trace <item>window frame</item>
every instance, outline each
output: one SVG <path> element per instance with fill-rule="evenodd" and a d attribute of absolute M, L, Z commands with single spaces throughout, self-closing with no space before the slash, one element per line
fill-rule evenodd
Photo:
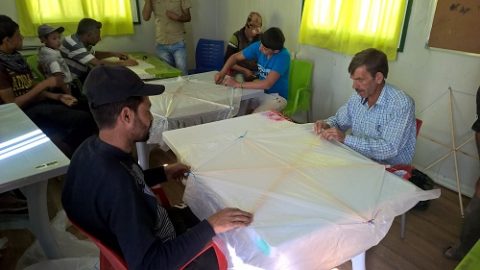
<path fill-rule="evenodd" d="M 134 25 L 140 25 L 141 23 L 141 11 L 140 13 L 141 6 L 140 8 L 139 0 L 129 0 L 131 1 L 132 15 L 132 20 Z M 136 15 L 136 19 L 135 17 L 134 15 Z"/>

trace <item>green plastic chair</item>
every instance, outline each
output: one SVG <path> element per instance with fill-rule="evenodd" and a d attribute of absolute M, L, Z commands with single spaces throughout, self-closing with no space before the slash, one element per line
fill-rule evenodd
<path fill-rule="evenodd" d="M 283 110 L 283 114 L 289 118 L 297 112 L 304 111 L 310 111 L 311 103 L 311 82 L 313 71 L 313 63 L 310 61 L 302 59 L 293 59 L 290 66 L 289 81 L 289 88 L 287 104 L 286 108 Z M 308 121 L 308 115 L 307 118 Z"/>
<path fill-rule="evenodd" d="M 38 61 L 38 56 L 37 54 L 34 54 L 26 56 L 26 61 L 32 71 L 33 77 L 34 77 L 34 81 L 39 82 L 45 79 L 45 77 L 41 71 L 40 70 L 39 64 Z"/>

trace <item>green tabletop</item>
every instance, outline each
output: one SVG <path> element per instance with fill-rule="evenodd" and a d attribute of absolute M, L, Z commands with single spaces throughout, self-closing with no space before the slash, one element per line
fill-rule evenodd
<path fill-rule="evenodd" d="M 180 70 L 171 66 L 153 54 L 141 52 L 132 52 L 127 54 L 134 59 L 142 61 L 154 66 L 148 68 L 142 69 L 146 74 L 142 76 L 135 70 L 140 77 L 144 79 L 158 79 L 175 77 L 183 75 Z M 144 76 L 148 74 L 152 76 Z M 138 68 L 141 68 L 141 63 Z"/>

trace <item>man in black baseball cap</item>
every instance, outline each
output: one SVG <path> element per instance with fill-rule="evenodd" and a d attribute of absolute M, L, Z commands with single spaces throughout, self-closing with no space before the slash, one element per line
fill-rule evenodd
<path fill-rule="evenodd" d="M 167 208 L 160 206 L 150 187 L 171 179 L 180 179 L 191 169 L 184 164 L 176 163 L 143 171 L 131 155 L 134 142 L 147 140 L 152 118 L 148 95 L 161 94 L 164 90 L 163 85 L 152 85 L 144 84 L 139 77 L 127 68 L 118 66 L 100 66 L 93 69 L 86 79 L 84 86 L 91 110 L 99 129 L 99 135 L 87 139 L 74 154 L 69 167 L 62 195 L 63 207 L 71 220 L 123 257 L 130 269 L 178 269 L 192 259 L 218 233 L 249 225 L 252 221 L 252 215 L 239 209 L 227 208 L 202 221 L 198 220 L 189 209 Z M 213 249 L 208 250 L 193 261 L 189 269 L 217 269 L 217 259 Z"/>
<path fill-rule="evenodd" d="M 164 85 L 159 85 L 145 84 L 134 72 L 127 68 L 122 66 L 98 66 L 91 71 L 87 77 L 84 84 L 84 91 L 87 97 L 90 109 L 100 131 L 100 138 L 102 138 L 102 134 L 108 134 L 110 130 L 116 126 L 124 129 L 115 132 L 125 133 L 131 136 L 137 133 L 137 137 L 131 138 L 121 144 L 131 143 L 130 148 L 135 142 L 148 140 L 150 127 L 153 120 L 150 110 L 151 103 L 147 96 L 157 95 L 163 93 L 164 89 Z M 132 149 L 123 149 L 130 153 Z"/>
<path fill-rule="evenodd" d="M 134 72 L 127 68 L 122 66 L 98 66 L 91 71 L 87 77 L 84 84 L 84 91 L 89 101 L 90 106 L 94 108 L 106 104 L 121 102 L 126 100 L 131 97 L 142 97 L 158 95 L 162 93 L 165 89 L 163 85 L 145 84 Z"/>

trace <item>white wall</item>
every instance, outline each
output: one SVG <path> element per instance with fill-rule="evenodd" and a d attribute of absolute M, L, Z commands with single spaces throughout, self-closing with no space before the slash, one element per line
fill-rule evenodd
<path fill-rule="evenodd" d="M 414 164 L 422 168 L 449 152 L 450 147 L 445 147 L 424 138 L 429 137 L 445 145 L 451 145 L 451 134 L 449 124 L 449 103 L 447 91 L 450 86 L 453 90 L 453 113 L 455 117 L 455 134 L 458 146 L 473 135 L 470 127 L 475 118 L 475 102 L 474 95 L 480 83 L 480 57 L 424 48 L 430 29 L 435 0 L 414 1 L 404 52 L 399 54 L 397 60 L 390 63 L 390 73 L 387 81 L 404 90 L 415 99 L 417 116 L 424 121 L 417 147 Z M 231 34 L 244 25 L 247 16 L 250 11 L 257 11 L 262 14 L 264 21 L 264 29 L 273 26 L 281 27 L 287 39 L 286 46 L 293 54 L 298 51 L 298 57 L 311 59 L 315 64 L 313 85 L 314 91 L 312 112 L 315 119 L 326 118 L 335 112 L 339 106 L 343 104 L 352 93 L 351 82 L 346 69 L 352 57 L 314 47 L 297 44 L 302 0 L 192 0 L 192 22 L 187 24 L 187 41 L 189 53 L 189 66 L 193 67 L 194 45 L 200 37 L 228 40 Z M 134 36 L 112 38 L 107 37 L 97 45 L 98 49 L 106 49 L 126 51 L 142 51 L 154 52 L 154 25 L 151 21 L 136 25 Z M 459 174 L 462 184 L 461 189 L 468 195 L 472 195 L 474 183 L 480 174 L 475 144 L 471 141 L 460 149 L 469 155 L 458 154 Z M 455 190 L 455 172 L 451 156 L 427 171 L 436 181 Z M 15 1 L 2 1 L 1 13 L 16 19 Z M 35 40 L 26 39 L 24 44 L 39 43 Z"/>
<path fill-rule="evenodd" d="M 457 146 L 473 136 L 470 127 L 475 118 L 475 102 L 474 95 L 480 83 L 480 57 L 425 48 L 425 46 L 431 24 L 431 18 L 434 8 L 434 0 L 427 1 L 414 1 L 404 52 L 398 54 L 398 59 L 390 63 L 390 73 L 387 81 L 404 90 L 413 97 L 416 102 L 417 117 L 424 121 L 417 147 L 414 163 L 418 168 L 424 168 L 450 151 L 451 147 L 443 147 L 423 137 L 429 137 L 446 145 L 451 145 L 451 130 L 449 124 L 450 117 L 448 87 L 454 89 L 453 100 L 453 113 L 455 117 L 455 133 Z M 343 103 L 352 92 L 347 72 L 347 67 L 351 58 L 324 50 L 307 46 L 301 46 L 299 57 L 311 58 L 315 61 L 314 98 L 314 108 L 313 113 L 316 119 L 328 117 Z M 461 180 L 461 189 L 470 196 L 473 192 L 474 183 L 480 174 L 479 163 L 476 159 L 460 153 L 458 159 L 459 176 Z M 426 172 L 439 183 L 456 190 L 454 161 L 452 155 Z M 478 157 L 474 142 L 470 142 L 460 149 L 474 157 Z"/>
<path fill-rule="evenodd" d="M 397 60 L 390 63 L 390 73 L 387 81 L 404 90 L 415 99 L 417 116 L 424 121 L 417 147 L 414 163 L 419 169 L 424 168 L 450 151 L 450 147 L 445 147 L 424 138 L 429 137 L 446 145 L 451 145 L 451 135 L 449 123 L 449 102 L 448 87 L 453 89 L 453 109 L 457 146 L 473 136 L 470 127 L 475 118 L 475 101 L 474 96 L 480 83 L 480 58 L 459 53 L 442 51 L 426 48 L 425 45 L 430 29 L 435 0 L 413 1 L 413 8 L 410 20 L 404 52 L 399 53 Z M 291 51 L 298 51 L 297 57 L 310 59 L 315 62 L 314 80 L 313 113 L 314 119 L 326 118 L 335 112 L 347 99 L 352 94 L 351 83 L 347 71 L 351 57 L 314 47 L 297 44 L 302 0 L 245 0 L 241 1 L 227 0 L 217 0 L 217 9 L 218 27 L 217 38 L 228 39 L 232 33 L 243 25 L 249 11 L 255 10 L 263 15 L 265 29 L 271 26 L 278 26 L 284 30 L 287 40 L 287 48 Z M 473 186 L 480 173 L 475 144 L 472 140 L 460 149 L 471 156 L 458 153 L 458 165 L 462 191 L 470 196 L 473 192 Z M 450 156 L 426 172 L 438 182 L 455 190 L 455 174 L 453 158 Z M 207 12 L 204 16 L 209 16 Z"/>
<path fill-rule="evenodd" d="M 405 89 L 416 101 L 417 116 L 424 121 L 417 147 L 414 163 L 419 167 L 426 167 L 434 161 L 450 151 L 451 147 L 445 147 L 424 138 L 428 137 L 450 146 L 452 141 L 450 122 L 450 106 L 448 90 L 450 86 L 454 90 L 452 100 L 456 145 L 460 145 L 474 135 L 470 128 L 475 118 L 475 95 L 480 83 L 480 57 L 476 56 L 425 48 L 425 44 L 430 30 L 435 0 L 428 1 L 414 1 L 412 15 L 404 53 L 399 54 L 399 59 L 391 65 L 391 77 L 389 81 Z M 460 149 L 471 156 L 468 156 L 458 152 L 458 170 L 462 191 L 469 195 L 473 194 L 474 183 L 480 175 L 479 162 L 474 140 L 472 140 Z M 435 176 L 436 181 L 455 190 L 455 177 L 454 160 L 451 156 L 429 170 L 430 174 Z"/>
<path fill-rule="evenodd" d="M 218 10 L 218 18 L 219 22 L 218 37 L 225 40 L 229 40 L 232 34 L 244 26 L 248 15 L 252 11 L 257 11 L 262 15 L 263 23 L 263 30 L 273 27 L 279 27 L 284 33 L 286 40 L 286 46 L 291 52 L 296 51 L 297 47 L 298 31 L 298 26 L 300 25 L 301 5 L 302 1 L 282 0 L 269 1 L 247 0 L 238 1 L 236 0 L 217 0 Z"/>
<path fill-rule="evenodd" d="M 298 28 L 300 21 L 301 7 L 302 1 L 282 0 L 269 1 L 247 0 L 192 0 L 192 40 L 195 44 L 199 38 L 203 38 L 216 39 L 228 41 L 233 33 L 243 27 L 246 21 L 248 14 L 252 11 L 257 11 L 262 15 L 263 21 L 263 29 L 265 30 L 270 27 L 278 27 L 282 29 L 286 38 L 286 47 L 292 52 L 297 51 Z"/>

